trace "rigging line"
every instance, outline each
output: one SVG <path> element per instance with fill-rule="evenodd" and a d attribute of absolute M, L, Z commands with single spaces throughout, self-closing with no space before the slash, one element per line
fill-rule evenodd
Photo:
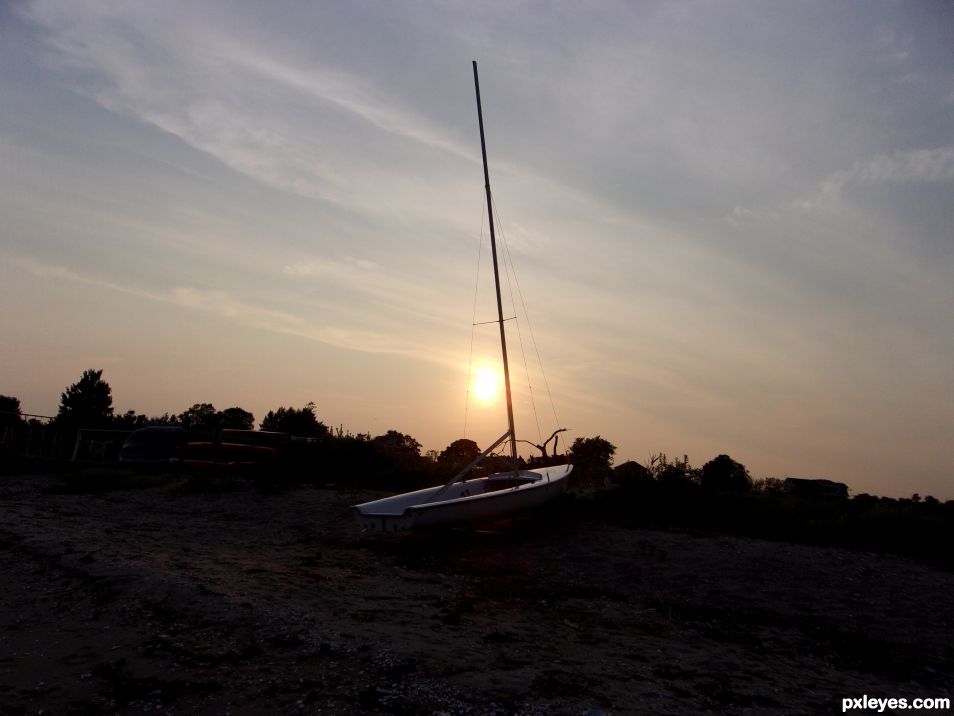
<path fill-rule="evenodd" d="M 516 302 L 513 289 L 515 283 L 517 287 L 517 292 L 521 299 L 524 311 L 524 319 L 529 326 L 529 319 L 526 308 L 516 275 L 516 269 L 506 236 L 501 225 L 499 210 L 494 203 L 494 208 L 497 213 L 497 225 L 501 236 L 505 259 L 504 264 L 511 304 L 516 310 Z M 520 348 L 527 382 L 528 394 L 531 408 L 538 433 L 538 439 L 542 442 L 542 430 L 534 396 L 528 361 L 526 357 L 526 352 L 519 320 L 516 324 Z"/>
<path fill-rule="evenodd" d="M 478 242 L 477 263 L 477 267 L 475 280 L 474 297 L 472 316 L 472 325 L 470 341 L 470 347 L 466 380 L 466 390 L 464 412 L 463 436 L 466 438 L 471 386 L 471 381 L 473 361 L 473 355 L 476 326 L 476 317 L 478 301 L 480 274 L 481 257 L 483 241 L 484 223 L 486 215 L 486 209 L 481 201 L 481 225 Z"/>
<path fill-rule="evenodd" d="M 516 325 L 523 366 L 527 384 L 528 396 L 538 434 L 538 439 L 542 442 L 542 431 L 533 391 L 533 387 L 520 322 L 516 321 Z M 505 258 L 504 265 L 507 278 L 507 283 L 511 304 L 516 310 L 516 302 L 513 288 L 516 283 L 519 292 L 519 283 L 516 277 L 516 269 L 506 236 L 501 225 L 500 215 L 498 212 L 498 228 L 501 235 Z M 526 311 L 523 317 L 527 320 Z M 499 211 L 495 204 L 495 209 Z"/>
<path fill-rule="evenodd" d="M 544 386 L 553 416 L 555 426 L 561 425 L 560 421 L 557 415 L 556 409 L 546 372 L 543 363 L 538 344 L 537 344 L 523 294 L 515 270 L 514 272 L 514 280 L 525 318 L 532 345 L 536 356 L 537 362 L 544 384 Z"/>
<path fill-rule="evenodd" d="M 524 297 L 514 268 L 514 278 L 527 326 L 536 356 L 537 360 L 537 364 L 540 370 L 546 392 L 555 423 L 557 426 L 561 424 L 558 416 L 549 383 L 532 326 Z M 512 265 L 513 261 L 509 251 L 509 245 L 505 244 L 506 254 Z M 494 211 L 499 211 L 496 206 Z M 501 223 L 498 217 L 498 225 Z"/>
<path fill-rule="evenodd" d="M 561 425 L 556 409 L 546 372 L 544 368 L 542 359 L 532 326 L 532 325 L 527 317 L 527 327 L 535 353 L 543 382 L 553 416 L 555 426 Z M 528 315 L 522 291 L 517 280 L 517 286 L 518 292 L 525 315 Z"/>

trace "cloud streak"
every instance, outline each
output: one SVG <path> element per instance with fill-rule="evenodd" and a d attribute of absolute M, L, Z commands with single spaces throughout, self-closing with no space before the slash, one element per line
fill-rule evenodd
<path fill-rule="evenodd" d="M 174 287 L 161 291 L 146 290 L 86 276 L 60 265 L 49 265 L 32 259 L 16 258 L 14 264 L 38 278 L 75 282 L 152 301 L 171 305 L 186 310 L 211 315 L 228 322 L 258 330 L 295 336 L 321 342 L 339 348 L 376 354 L 402 355 L 425 361 L 456 366 L 460 361 L 431 346 L 408 340 L 408 331 L 402 330 L 390 333 L 374 330 L 359 330 L 350 325 L 318 324 L 286 311 L 274 309 L 240 299 L 226 291 L 183 286 Z"/>
<path fill-rule="evenodd" d="M 448 155 L 474 163 L 478 158 L 473 148 L 465 148 L 421 115 L 400 107 L 368 82 L 342 69 L 310 64 L 304 67 L 268 48 L 269 55 L 257 50 L 253 31 L 246 27 L 233 37 L 182 20 L 190 14 L 183 8 L 141 6 L 119 14 L 109 3 L 86 6 L 44 2 L 26 6 L 28 17 L 43 27 L 57 63 L 74 70 L 73 84 L 109 110 L 127 114 L 154 125 L 213 156 L 235 170 L 276 187 L 357 210 L 379 210 L 380 204 L 363 189 L 375 183 L 382 189 L 402 183 L 402 170 L 388 167 L 395 142 L 410 141 L 440 156 Z M 358 147 L 366 143 L 381 146 L 383 163 L 364 159 Z"/>

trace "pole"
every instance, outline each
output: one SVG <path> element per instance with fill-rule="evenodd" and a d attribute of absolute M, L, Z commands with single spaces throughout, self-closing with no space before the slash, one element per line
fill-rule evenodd
<path fill-rule="evenodd" d="M 503 367 L 504 375 L 508 424 L 511 441 L 511 456 L 513 463 L 513 469 L 517 470 L 518 462 L 511 389 L 505 327 L 502 307 L 502 303 L 492 203 L 488 165 L 478 77 L 477 62 L 473 61 L 473 68 L 484 175 L 494 274 Z"/>

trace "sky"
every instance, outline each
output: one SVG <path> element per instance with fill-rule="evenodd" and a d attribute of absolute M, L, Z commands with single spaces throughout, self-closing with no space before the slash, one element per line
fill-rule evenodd
<path fill-rule="evenodd" d="M 502 405 L 467 385 L 499 364 L 484 192 L 471 61 L 478 60 L 493 193 L 505 266 L 504 287 L 518 433 L 534 442 L 565 426 L 564 442 L 600 435 L 617 446 L 616 464 L 664 453 L 699 466 L 723 452 L 747 466 L 753 477 L 821 477 L 846 482 L 855 494 L 954 496 L 954 4 L 941 2 L 415 2 L 123 2 L 107 0 L 17 0 L 0 6 L 0 393 L 18 397 L 26 414 L 54 415 L 61 392 L 88 368 L 103 369 L 117 412 L 178 413 L 199 402 L 244 407 L 260 420 L 269 409 L 315 402 L 319 419 L 336 428 L 375 435 L 397 428 L 435 451 L 464 436 L 486 446 L 507 428 Z"/>

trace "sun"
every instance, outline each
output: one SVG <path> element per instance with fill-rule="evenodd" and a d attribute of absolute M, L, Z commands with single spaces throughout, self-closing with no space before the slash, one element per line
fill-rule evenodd
<path fill-rule="evenodd" d="M 471 387 L 472 391 L 476 398 L 480 403 L 487 404 L 493 403 L 496 399 L 499 392 L 501 380 L 500 375 L 494 368 L 488 367 L 481 367 L 477 372 L 473 380 Z"/>

